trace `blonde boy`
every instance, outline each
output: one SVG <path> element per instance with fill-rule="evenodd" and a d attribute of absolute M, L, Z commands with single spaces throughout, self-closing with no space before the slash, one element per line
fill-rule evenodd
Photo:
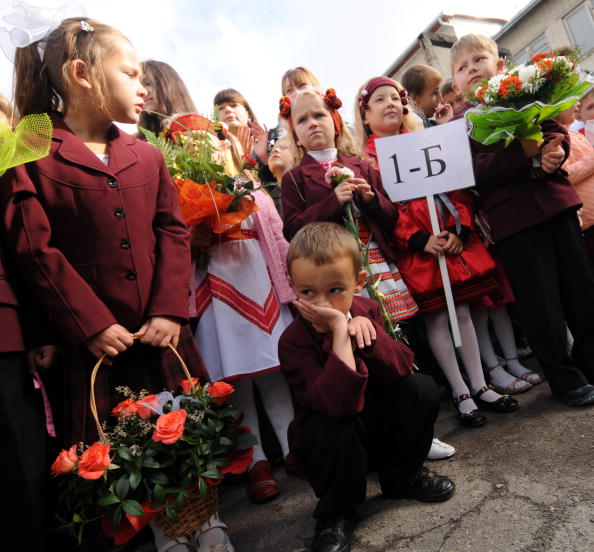
<path fill-rule="evenodd" d="M 383 321 L 378 305 L 371 300 L 355 296 L 365 283 L 366 273 L 362 269 L 357 243 L 345 228 L 334 223 L 321 222 L 305 225 L 292 239 L 288 253 L 288 267 L 291 283 L 298 298 L 294 304 L 300 312 L 279 340 L 279 358 L 295 400 L 295 418 L 289 428 L 289 441 L 292 454 L 302 467 L 319 501 L 313 514 L 317 522 L 311 552 L 333 550 L 348 551 L 356 507 L 365 500 L 366 478 L 368 471 L 377 471 L 384 496 L 391 499 L 410 498 L 428 502 L 439 502 L 448 499 L 454 491 L 454 483 L 447 478 L 427 471 L 422 465 L 431 444 L 438 403 L 435 386 L 431 378 L 420 374 L 411 374 L 413 353 L 404 345 L 391 339 L 383 328 Z"/>
<path fill-rule="evenodd" d="M 594 272 L 580 232 L 576 212 L 581 202 L 561 167 L 569 152 L 569 141 L 566 129 L 553 120 L 542 122 L 543 141 L 515 139 L 507 148 L 502 141 L 488 147 L 471 139 L 476 185 L 480 195 L 480 203 L 490 225 L 493 238 L 516 297 L 516 305 L 525 327 L 529 343 L 546 375 L 553 394 L 571 406 L 584 406 L 594 404 L 594 328 L 590 316 L 594 309 Z M 504 61 L 498 57 L 497 45 L 485 36 L 471 34 L 461 37 L 451 48 L 451 64 L 455 90 L 468 96 L 484 80 L 493 76 L 503 69 Z M 567 324 L 575 339 L 571 358 L 567 353 Z"/>

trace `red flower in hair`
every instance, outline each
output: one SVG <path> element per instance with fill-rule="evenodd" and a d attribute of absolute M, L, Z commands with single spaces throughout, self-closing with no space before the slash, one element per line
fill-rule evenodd
<path fill-rule="evenodd" d="M 290 98 L 284 96 L 279 99 L 279 113 L 280 117 L 286 120 L 290 120 L 291 110 L 291 102 Z"/>
<path fill-rule="evenodd" d="M 337 97 L 334 88 L 328 88 L 323 98 L 326 104 L 330 109 L 337 110 L 342 106 L 342 101 Z"/>

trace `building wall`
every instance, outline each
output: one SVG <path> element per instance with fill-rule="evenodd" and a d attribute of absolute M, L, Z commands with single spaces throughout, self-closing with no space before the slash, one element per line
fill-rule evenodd
<path fill-rule="evenodd" d="M 592 0 L 542 0 L 512 28 L 496 37 L 498 45 L 510 50 L 513 59 L 536 39 L 544 34 L 551 48 L 555 48 L 571 44 L 572 40 L 563 18 L 574 9 L 582 4 L 586 4 L 592 15 Z M 584 56 L 581 63 L 583 68 L 589 71 L 594 71 L 594 48 L 587 52 L 581 52 Z"/>

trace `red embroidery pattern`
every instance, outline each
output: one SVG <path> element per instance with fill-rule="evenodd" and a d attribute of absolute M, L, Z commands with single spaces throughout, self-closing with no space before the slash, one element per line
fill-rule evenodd
<path fill-rule="evenodd" d="M 229 283 L 209 273 L 196 291 L 196 302 L 198 318 L 200 318 L 210 303 L 213 297 L 225 303 L 242 316 L 253 323 L 267 333 L 271 334 L 280 315 L 280 307 L 276 296 L 272 287 L 263 306 L 261 306 L 241 293 L 233 286 Z"/>

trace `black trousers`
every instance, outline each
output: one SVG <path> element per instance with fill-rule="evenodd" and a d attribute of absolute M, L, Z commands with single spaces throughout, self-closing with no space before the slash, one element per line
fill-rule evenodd
<path fill-rule="evenodd" d="M 499 242 L 497 247 L 515 295 L 517 310 L 523 324 L 529 344 L 539 360 L 553 394 L 559 395 L 589 382 L 594 384 L 594 270 L 581 233 L 575 211 L 566 211 L 545 222 L 517 233 Z M 566 323 L 575 339 L 571 357 L 567 352 Z"/>
<path fill-rule="evenodd" d="M 365 500 L 367 472 L 377 471 L 382 491 L 390 493 L 406 487 L 415 481 L 430 448 L 433 435 L 433 426 L 439 410 L 439 402 L 436 387 L 431 377 L 419 374 L 413 374 L 404 378 L 391 389 L 373 389 L 373 382 L 370 378 L 367 396 L 373 396 L 360 415 L 338 419 L 333 419 L 313 411 L 302 427 L 291 451 L 303 467 L 314 491 L 319 500 L 313 514 L 316 519 L 353 516 L 357 506 Z"/>
<path fill-rule="evenodd" d="M 44 551 L 44 526 L 45 506 L 49 468 L 46 462 L 46 434 L 39 403 L 36 396 L 31 376 L 26 367 L 23 353 L 10 354 L 4 353 L 0 355 L 0 474 L 2 474 L 2 494 L 5 504 L 1 525 L 4 529 L 2 546 L 13 549 Z M 14 537 L 15 543 L 9 542 Z"/>

